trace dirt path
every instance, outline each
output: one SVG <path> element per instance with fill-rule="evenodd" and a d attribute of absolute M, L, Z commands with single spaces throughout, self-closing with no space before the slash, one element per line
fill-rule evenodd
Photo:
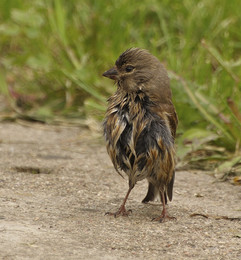
<path fill-rule="evenodd" d="M 226 259 L 241 259 L 241 221 L 210 218 L 205 218 L 200 216 L 190 217 L 190 214 L 198 213 L 216 216 L 241 217 L 241 188 L 230 184 L 217 182 L 211 177 L 202 173 L 177 172 L 174 190 L 174 200 L 169 205 L 169 213 L 178 219 L 163 223 L 150 222 L 152 218 L 160 214 L 161 208 L 159 203 L 144 205 L 140 202 L 146 192 L 147 183 L 144 181 L 136 185 L 127 203 L 127 208 L 133 211 L 132 216 L 115 218 L 103 215 L 107 211 L 117 209 L 121 202 L 128 188 L 127 181 L 116 174 L 108 157 L 104 146 L 88 136 L 88 132 L 75 128 L 70 128 L 35 125 L 28 127 L 15 124 L 5 124 L 1 123 L 0 129 L 0 259 Z"/>

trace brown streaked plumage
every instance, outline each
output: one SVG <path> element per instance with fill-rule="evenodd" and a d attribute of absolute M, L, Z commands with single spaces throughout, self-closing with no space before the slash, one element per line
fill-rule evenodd
<path fill-rule="evenodd" d="M 173 104 L 168 75 L 165 69 L 158 59 L 145 50 L 137 48 L 132 48 L 125 51 L 117 60 L 114 67 L 104 73 L 103 76 L 115 80 L 117 87 L 117 91 L 108 100 L 108 106 L 104 122 L 104 131 L 107 147 L 107 151 L 112 161 L 115 168 L 118 173 L 125 172 L 129 178 L 129 189 L 121 206 L 116 213 L 106 213 L 114 216 L 123 215 L 128 215 L 129 211 L 126 211 L 125 204 L 128 197 L 136 182 L 146 178 L 149 184 L 147 194 L 142 203 L 154 200 L 159 193 L 163 205 L 163 209 L 161 215 L 154 219 L 161 221 L 169 217 L 166 210 L 167 197 L 171 201 L 175 174 L 175 155 L 174 142 L 178 120 Z"/>

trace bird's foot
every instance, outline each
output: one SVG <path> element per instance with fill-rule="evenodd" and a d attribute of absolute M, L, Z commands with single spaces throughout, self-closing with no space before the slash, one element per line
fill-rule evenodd
<path fill-rule="evenodd" d="M 105 215 L 110 215 L 116 217 L 114 218 L 121 216 L 121 215 L 124 216 L 129 216 L 132 212 L 132 210 L 126 210 L 125 206 L 123 205 L 122 205 L 117 212 L 114 213 L 110 212 L 106 212 Z"/>
<path fill-rule="evenodd" d="M 152 219 L 152 221 L 156 221 L 161 222 L 161 223 L 166 221 L 169 220 L 176 220 L 176 218 L 174 217 L 169 216 L 166 211 L 163 211 L 161 215 L 158 217 Z"/>

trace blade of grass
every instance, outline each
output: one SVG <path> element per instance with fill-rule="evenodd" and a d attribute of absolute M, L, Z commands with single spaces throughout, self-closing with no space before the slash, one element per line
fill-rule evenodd
<path fill-rule="evenodd" d="M 234 101 L 230 98 L 227 99 L 228 105 L 233 114 L 237 120 L 240 126 L 241 126 L 241 113 L 240 113 L 238 108 Z"/>
<path fill-rule="evenodd" d="M 72 81 L 82 90 L 83 90 L 88 93 L 92 96 L 96 98 L 98 100 L 102 102 L 106 102 L 106 99 L 94 88 L 85 83 L 75 75 L 74 74 L 67 71 L 63 69 L 62 71 L 66 77 L 70 79 Z"/>
<path fill-rule="evenodd" d="M 184 88 L 186 92 L 194 104 L 200 112 L 207 120 L 218 128 L 230 141 L 234 142 L 234 139 L 222 125 L 201 106 L 197 99 L 188 86 L 187 82 L 180 76 L 176 74 L 176 73 L 172 71 L 168 71 L 171 78 L 172 78 L 180 82 Z"/>
<path fill-rule="evenodd" d="M 54 15 L 56 27 L 58 34 L 60 38 L 66 47 L 68 44 L 68 40 L 66 34 L 66 14 L 64 6 L 62 1 L 60 0 L 55 0 L 54 3 Z"/>
<path fill-rule="evenodd" d="M 230 116 L 228 117 L 219 111 L 217 107 L 210 103 L 207 97 L 203 96 L 200 92 L 196 92 L 195 95 L 205 106 L 206 107 L 211 110 L 213 114 L 217 115 L 225 125 L 226 125 L 233 137 L 238 140 L 241 140 L 241 135 L 240 131 L 237 131 L 237 129 L 235 126 L 235 124 L 241 127 L 241 121 L 238 120 L 238 116 L 240 116 L 239 113 L 238 109 L 235 103 L 229 97 L 230 103 L 228 109 L 229 109 L 231 113 L 229 114 L 233 117 L 230 118 Z M 224 106 L 225 107 L 227 107 L 227 106 L 223 100 Z M 231 119 L 232 118 L 236 121 L 232 121 Z M 222 97 L 219 98 L 222 100 Z"/>
<path fill-rule="evenodd" d="M 204 48 L 207 49 L 207 50 L 218 62 L 227 72 L 232 78 L 236 83 L 238 83 L 240 82 L 240 78 L 234 73 L 223 59 L 217 50 L 209 43 L 207 43 L 205 39 L 202 39 L 201 43 Z"/>

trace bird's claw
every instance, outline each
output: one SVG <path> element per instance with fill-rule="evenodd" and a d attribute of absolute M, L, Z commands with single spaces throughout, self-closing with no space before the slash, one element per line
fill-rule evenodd
<path fill-rule="evenodd" d="M 125 207 L 120 207 L 120 208 L 117 212 L 111 213 L 113 212 L 106 212 L 105 215 L 110 215 L 115 217 L 116 218 L 120 216 L 120 215 L 125 216 L 129 216 L 132 212 L 132 210 L 126 210 Z"/>
<path fill-rule="evenodd" d="M 175 219 L 177 218 L 166 215 L 163 215 L 163 214 L 160 216 L 152 219 L 152 221 L 157 221 L 161 223 L 165 222 L 167 220 L 177 220 Z"/>

